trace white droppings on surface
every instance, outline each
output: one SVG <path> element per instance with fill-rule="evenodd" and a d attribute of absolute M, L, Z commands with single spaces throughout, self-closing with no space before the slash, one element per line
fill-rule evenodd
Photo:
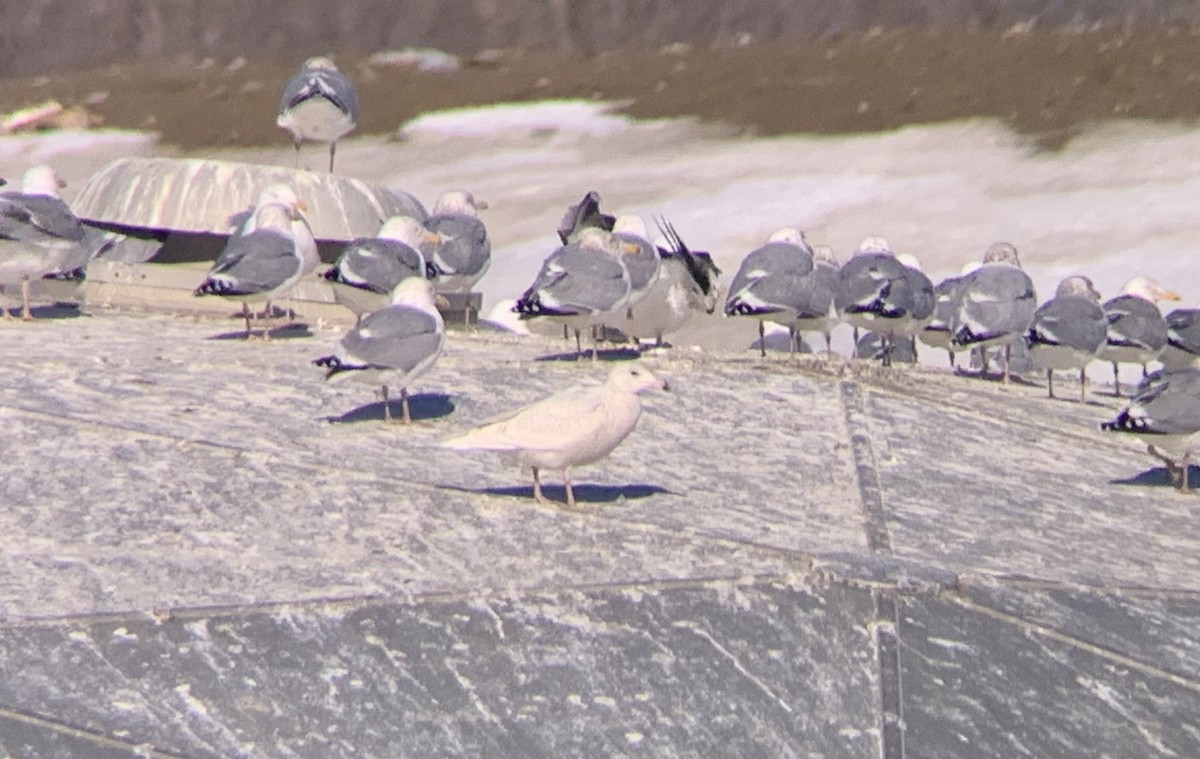
<path fill-rule="evenodd" d="M 932 637 L 928 637 L 928 642 L 938 647 L 957 652 L 968 653 L 974 653 L 974 648 L 968 644 L 962 641 L 958 641 L 944 638 Z"/>
<path fill-rule="evenodd" d="M 187 683 L 182 683 L 173 689 L 176 694 L 180 697 L 189 713 L 195 716 L 206 718 L 209 716 L 208 709 L 202 701 L 191 694 L 191 684 Z"/>

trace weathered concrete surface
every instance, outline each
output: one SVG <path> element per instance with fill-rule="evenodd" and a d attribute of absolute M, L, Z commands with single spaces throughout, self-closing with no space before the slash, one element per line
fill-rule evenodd
<path fill-rule="evenodd" d="M 1200 742 L 1200 577 L 1193 498 L 1179 495 L 1136 449 L 1095 429 L 1113 408 L 1044 400 L 1041 387 L 1002 387 L 933 372 L 678 351 L 640 358 L 671 380 L 675 392 L 649 397 L 638 429 L 608 460 L 576 474 L 580 509 L 536 505 L 524 475 L 499 458 L 441 450 L 438 439 L 577 381 L 602 378 L 606 367 L 555 359 L 561 343 L 453 332 L 446 355 L 413 390 L 416 425 L 385 428 L 368 386 L 325 386 L 309 361 L 330 348 L 337 332 L 296 329 L 267 344 L 234 340 L 238 322 L 100 311 L 92 316 L 0 325 L 0 651 L 0 756 L 827 756 L 1188 756 Z"/>

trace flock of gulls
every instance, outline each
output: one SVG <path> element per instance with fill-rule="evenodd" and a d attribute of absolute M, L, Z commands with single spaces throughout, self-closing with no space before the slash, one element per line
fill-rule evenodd
<path fill-rule="evenodd" d="M 576 355 L 598 357 L 600 340 L 618 333 L 643 350 L 658 346 L 700 314 L 713 314 L 722 302 L 726 317 L 756 319 L 765 357 L 765 321 L 786 325 L 794 352 L 805 334 L 820 337 L 831 356 L 831 332 L 842 322 L 854 329 L 854 357 L 894 363 L 915 358 L 918 341 L 949 354 L 973 353 L 980 376 L 998 361 L 997 378 L 1008 383 L 1015 354 L 1044 371 L 1051 399 L 1056 371 L 1078 376 L 1080 403 L 1087 399 L 1087 366 L 1096 359 L 1112 364 L 1117 396 L 1122 392 L 1117 372 L 1122 363 L 1141 364 L 1144 377 L 1125 409 L 1100 428 L 1141 438 L 1183 491 L 1188 488 L 1188 467 L 1200 443 L 1200 316 L 1200 309 L 1177 309 L 1164 317 L 1157 304 L 1180 296 L 1143 276 L 1130 280 L 1116 296 L 1104 302 L 1089 278 L 1077 274 L 1061 280 L 1052 298 L 1041 303 L 1013 245 L 998 241 L 958 275 L 934 285 L 912 256 L 895 253 L 884 237 L 867 237 L 842 265 L 827 246 L 811 246 L 800 228 L 780 228 L 746 256 L 726 288 L 710 253 L 690 249 L 670 222 L 659 217 L 654 240 L 640 215 L 610 215 L 601 210 L 599 193 L 590 192 L 567 209 L 557 231 L 561 244 L 549 254 L 523 294 L 507 306 L 521 321 L 550 323 L 574 340 Z M 388 388 L 399 389 L 403 422 L 411 422 L 407 388 L 434 365 L 445 346 L 444 293 L 468 292 L 489 269 L 492 245 L 478 212 L 488 206 L 468 192 L 457 190 L 440 195 L 427 220 L 398 215 L 385 220 L 375 236 L 348 242 L 333 266 L 319 275 L 358 320 L 328 355 L 313 360 L 329 381 L 353 379 L 380 387 L 386 422 L 392 422 Z M 532 473 L 535 499 L 543 501 L 540 470 L 562 470 L 568 505 L 575 505 L 570 470 L 608 455 L 634 428 L 641 411 L 639 393 L 668 386 L 638 362 L 617 362 L 602 386 L 569 388 L 441 443 L 448 448 L 512 453 Z M 271 184 L 263 189 L 193 294 L 241 303 L 248 339 L 254 334 L 252 303 L 266 305 L 261 338 L 270 339 L 272 305 L 321 265 L 304 204 L 288 184 Z M 96 230 L 78 220 L 58 194 L 61 184 L 51 168 L 39 165 L 25 172 L 20 190 L 0 190 L 0 289 L 21 287 L 21 316 L 30 320 L 30 285 L 44 278 L 80 277 L 95 248 Z M 310 58 L 284 88 L 277 124 L 292 133 L 298 161 L 302 142 L 328 143 L 331 172 L 338 140 L 356 127 L 358 103 L 352 82 L 326 57 Z"/>

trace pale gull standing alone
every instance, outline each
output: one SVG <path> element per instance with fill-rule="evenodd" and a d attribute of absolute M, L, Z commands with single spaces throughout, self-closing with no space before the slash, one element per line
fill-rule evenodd
<path fill-rule="evenodd" d="M 1142 365 L 1144 377 L 1147 363 L 1158 358 L 1168 344 L 1167 326 L 1156 301 L 1180 301 L 1180 295 L 1145 277 L 1137 276 L 1126 283 L 1117 296 L 1104 303 L 1103 307 L 1108 323 L 1106 343 L 1100 351 L 1100 358 L 1111 363 L 1113 367 L 1115 394 L 1120 397 L 1119 363 L 1134 363 Z"/>
<path fill-rule="evenodd" d="M 62 183 L 51 167 L 40 165 L 28 169 L 24 174 L 21 191 L 7 190 L 0 193 L 0 292 L 13 285 L 20 285 L 22 294 L 22 316 L 26 321 L 33 318 L 30 306 L 30 283 L 58 269 L 66 258 L 84 245 L 85 229 L 64 201 L 57 196 Z M 5 319 L 11 316 L 6 306 L 0 306 Z"/>
<path fill-rule="evenodd" d="M 296 154 L 296 164 L 298 168 L 301 143 L 305 141 L 329 142 L 329 171 L 333 172 L 336 141 L 355 128 L 359 113 L 357 93 L 353 84 L 328 57 L 318 56 L 307 59 L 297 74 L 286 83 L 280 102 L 277 124 L 292 133 Z"/>
<path fill-rule="evenodd" d="M 469 191 L 448 191 L 439 197 L 425 223 L 425 227 L 432 235 L 422 246 L 422 251 L 431 268 L 431 273 L 437 292 L 467 292 L 486 274 L 491 262 L 491 246 L 486 227 L 476 213 L 489 207 L 484 201 L 475 199 Z"/>
<path fill-rule="evenodd" d="M 855 343 L 857 347 L 859 329 L 877 332 L 884 341 L 883 364 L 891 365 L 890 353 L 898 338 L 910 338 L 916 335 L 932 317 L 935 303 L 932 283 L 918 268 L 907 265 L 896 256 L 885 237 L 867 237 L 840 270 L 835 297 L 835 307 L 841 318 L 855 329 Z"/>
<path fill-rule="evenodd" d="M 784 325 L 791 325 L 798 317 L 796 294 L 801 282 L 810 276 L 814 270 L 813 254 L 801 230 L 793 227 L 786 227 L 775 231 L 767 239 L 766 243 L 747 254 L 731 282 L 724 308 L 725 316 L 751 316 L 758 320 L 760 354 L 765 357 L 765 321 L 769 320 Z M 790 333 L 791 350 L 795 349 L 794 333 Z"/>
<path fill-rule="evenodd" d="M 340 340 L 333 354 L 314 360 L 313 364 L 327 368 L 326 380 L 337 381 L 352 378 L 381 386 L 385 422 L 392 422 L 388 397 L 389 380 L 401 388 L 402 419 L 406 423 L 411 422 L 407 387 L 430 368 L 441 354 L 444 343 L 445 329 L 443 320 L 435 305 L 435 295 L 432 284 L 424 278 L 412 277 L 402 281 L 393 292 L 391 305 L 370 314 Z"/>
<path fill-rule="evenodd" d="M 206 278 L 194 291 L 195 296 L 215 295 L 242 303 L 246 327 L 246 339 L 251 336 L 249 303 L 270 301 L 288 294 L 305 272 L 304 248 L 315 244 L 306 224 L 296 224 L 297 220 L 303 220 L 302 203 L 272 201 L 259 205 L 254 212 L 253 231 L 232 235 L 210 270 Z M 271 326 L 269 310 L 262 338 L 269 339 Z"/>
<path fill-rule="evenodd" d="M 982 265 L 965 276 L 951 315 L 950 329 L 952 345 L 965 349 L 976 348 L 980 350 L 984 372 L 987 366 L 987 349 L 992 346 L 1003 346 L 1003 366 L 1001 380 L 1009 384 L 1012 355 L 1012 341 L 1015 336 L 1025 336 L 1037 307 L 1037 297 L 1031 278 L 1022 270 L 1016 247 L 1002 242 L 991 245 L 984 254 Z"/>
<path fill-rule="evenodd" d="M 927 323 L 918 336 L 922 342 L 931 347 L 947 350 L 950 366 L 954 368 L 956 361 L 956 352 L 951 340 L 950 324 L 954 308 L 964 281 L 964 277 L 949 277 L 936 284 L 933 291 L 935 302 L 933 318 Z"/>
<path fill-rule="evenodd" d="M 630 244 L 599 228 L 585 228 L 574 241 L 559 248 L 545 260 L 535 280 L 512 308 L 525 319 L 543 318 L 566 325 L 574 331 L 578 357 L 582 358 L 581 331 L 609 323 L 617 323 L 623 315 L 630 291 L 630 277 L 622 259 L 623 253 L 632 252 Z M 598 358 L 598 347 L 594 333 L 592 359 Z"/>
<path fill-rule="evenodd" d="M 1168 330 L 1168 344 L 1159 358 L 1165 367 L 1169 369 L 1183 368 L 1196 365 L 1200 355 L 1200 309 L 1185 308 L 1172 310 L 1165 318 Z"/>
<path fill-rule="evenodd" d="M 388 305 L 397 284 L 410 277 L 427 278 L 429 267 L 418 247 L 427 237 L 428 233 L 420 221 L 410 216 L 393 216 L 386 220 L 374 237 L 354 239 L 345 246 L 332 268 L 325 272 L 323 277 L 330 285 L 336 301 L 354 312 L 359 320 L 365 315 Z"/>
<path fill-rule="evenodd" d="M 1131 434 L 1148 445 L 1148 452 L 1165 463 L 1172 478 L 1183 492 L 1189 490 L 1188 468 L 1200 445 L 1200 370 L 1193 368 L 1179 370 L 1156 372 L 1144 380 L 1127 407 L 1111 421 L 1101 424 L 1101 430 Z"/>
<path fill-rule="evenodd" d="M 788 326 L 794 340 L 804 332 L 818 332 L 824 337 L 827 355 L 831 354 L 831 332 L 839 321 L 834 303 L 840 269 L 837 259 L 831 247 L 824 245 L 813 246 L 813 268 L 809 275 L 801 278 L 797 283 L 793 294 L 797 318 Z"/>
<path fill-rule="evenodd" d="M 1080 404 L 1086 401 L 1086 367 L 1098 354 L 1105 342 L 1108 323 L 1100 303 L 1100 295 L 1088 277 L 1074 275 L 1065 278 L 1059 283 L 1054 297 L 1039 307 L 1034 315 L 1025 339 L 1034 365 L 1045 368 L 1049 398 L 1053 398 L 1053 371 L 1078 370 L 1080 382 Z"/>
<path fill-rule="evenodd" d="M 636 364 L 619 364 L 612 369 L 606 382 L 599 386 L 571 388 L 493 420 L 476 429 L 443 442 L 443 446 L 459 450 L 491 450 L 515 454 L 520 465 L 531 469 L 534 483 L 534 498 L 541 503 L 549 502 L 542 493 L 539 472 L 543 469 L 562 469 L 567 505 L 574 508 L 575 499 L 571 478 L 571 468 L 595 462 L 607 455 L 633 431 L 642 411 L 639 393 L 651 389 L 668 389 L 667 383 Z"/>
<path fill-rule="evenodd" d="M 672 225 L 663 218 L 657 223 L 663 236 L 663 244 L 658 247 L 661 260 L 659 277 L 621 326 L 622 331 L 636 339 L 654 337 L 656 346 L 663 346 L 663 337 L 680 329 L 699 313 L 713 314 L 718 302 L 718 290 L 717 281 L 720 271 L 707 253 L 690 250 Z"/>

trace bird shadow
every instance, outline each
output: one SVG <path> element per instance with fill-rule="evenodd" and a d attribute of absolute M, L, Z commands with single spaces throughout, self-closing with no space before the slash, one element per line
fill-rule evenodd
<path fill-rule="evenodd" d="M 284 340 L 310 337 L 314 334 L 307 323 L 298 322 L 278 326 L 271 329 L 268 334 L 272 340 L 280 339 Z M 235 331 L 225 332 L 209 336 L 208 340 L 246 340 L 246 333 L 243 328 Z M 251 339 L 261 339 L 262 331 L 258 326 L 253 326 L 251 333 Z"/>
<path fill-rule="evenodd" d="M 599 350 L 595 360 L 605 362 L 634 360 L 640 358 L 641 352 L 631 347 L 622 347 Z M 579 361 L 584 362 L 593 360 L 591 348 L 585 350 L 583 354 L 578 354 L 573 351 L 562 353 L 549 354 L 537 357 L 534 361 L 543 362 L 570 362 Z"/>
<path fill-rule="evenodd" d="M 961 367 L 955 367 L 954 372 L 955 376 L 1000 385 L 1004 385 L 1002 373 L 981 373 L 976 370 L 964 369 Z M 1039 382 L 1023 377 L 1014 373 L 1010 375 L 1010 384 L 1028 387 L 1034 387 L 1039 386 Z"/>
<path fill-rule="evenodd" d="M 450 395 L 435 393 L 409 395 L 410 416 L 414 422 L 445 417 L 454 412 L 455 405 Z M 368 422 L 381 422 L 385 419 L 384 402 L 376 401 L 353 409 L 339 416 L 325 416 L 325 421 L 336 424 Z M 393 420 L 398 421 L 402 419 L 403 410 L 400 398 L 391 398 L 388 403 Z"/>
<path fill-rule="evenodd" d="M 1129 478 L 1109 480 L 1109 484 L 1145 487 L 1169 487 L 1173 489 L 1178 487 L 1177 483 L 1173 480 L 1167 468 L 1163 467 L 1154 467 Z M 1200 486 L 1200 467 L 1191 466 L 1188 470 L 1188 481 L 1194 489 Z"/>
<path fill-rule="evenodd" d="M 31 307 L 31 314 L 34 320 L 66 320 L 79 318 L 86 315 L 77 304 L 56 303 L 51 305 L 39 305 Z M 21 319 L 20 306 L 9 310 L 10 314 L 16 319 Z"/>
<path fill-rule="evenodd" d="M 594 504 L 645 499 L 655 495 L 678 495 L 680 494 L 660 486 L 641 483 L 618 485 L 588 484 L 573 484 L 576 502 Z M 448 485 L 439 485 L 441 489 L 475 494 L 519 498 L 533 500 L 533 486 L 516 486 L 477 488 L 470 488 Z M 566 503 L 566 491 L 564 485 L 542 484 L 543 495 L 565 507 Z"/>

